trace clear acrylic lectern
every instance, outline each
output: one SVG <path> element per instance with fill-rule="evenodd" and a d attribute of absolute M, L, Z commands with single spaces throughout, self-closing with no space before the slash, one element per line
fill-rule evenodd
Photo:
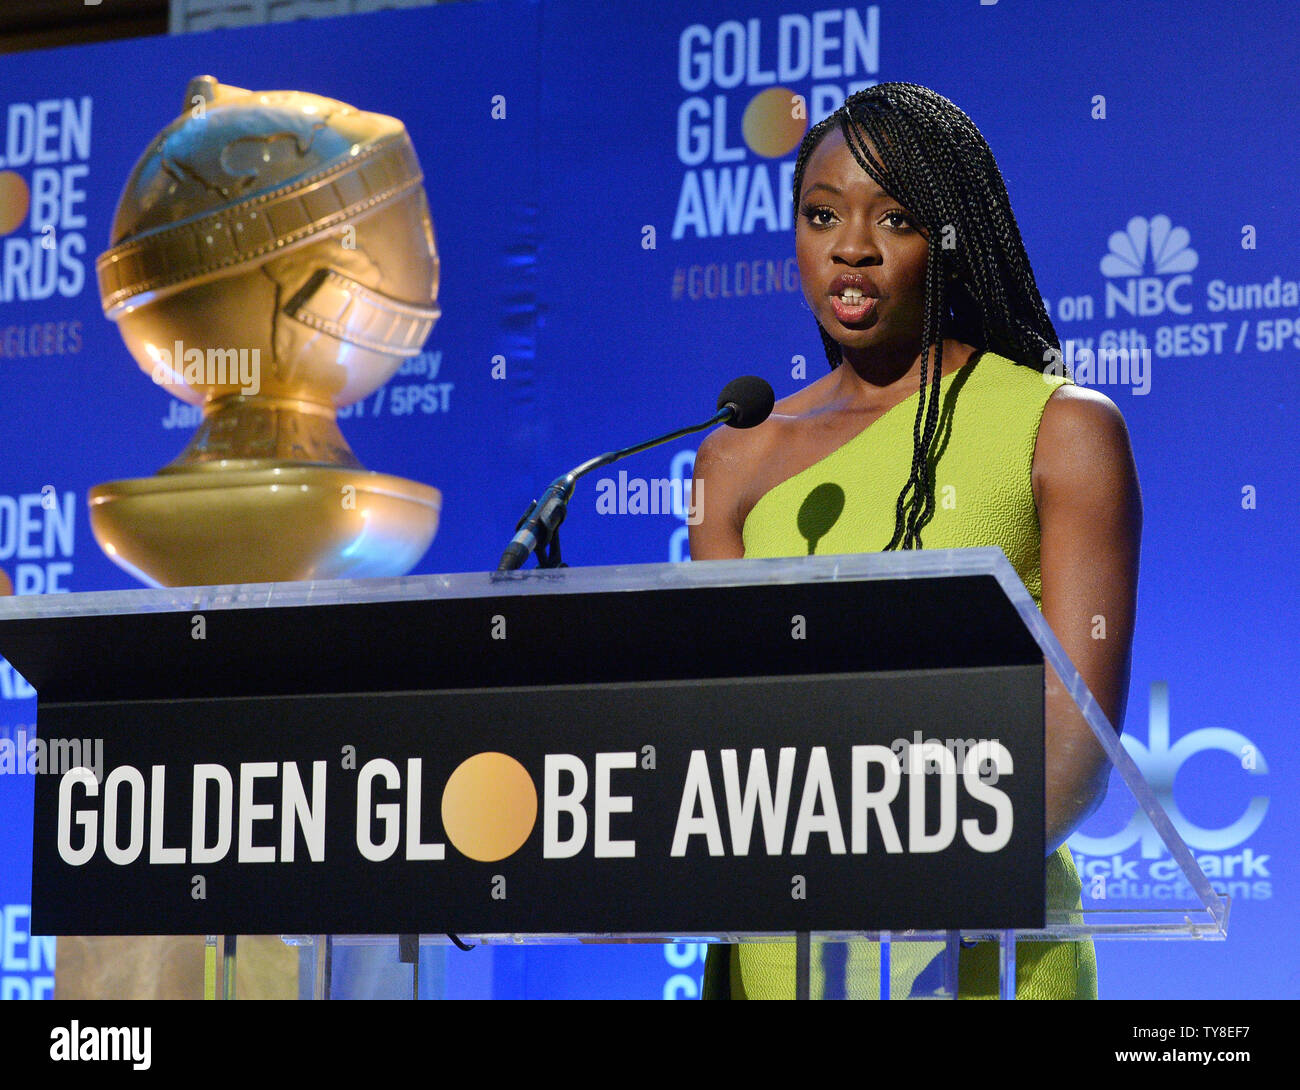
<path fill-rule="evenodd" d="M 279 935 L 304 948 L 314 995 L 328 996 L 332 951 L 382 942 L 409 963 L 431 942 L 772 941 L 787 951 L 793 996 L 955 998 L 963 947 L 993 943 L 1001 997 L 1013 998 L 1017 941 L 1225 937 L 1228 902 L 1211 888 L 1000 549 L 972 549 L 76 594 L 0 600 L 0 651 L 39 693 L 39 733 L 48 739 L 103 738 L 103 769 L 73 768 L 37 781 L 32 929 L 48 935 Z M 1044 716 L 1087 730 L 1112 764 L 1110 792 L 1128 792 L 1185 877 L 1190 900 L 1112 905 L 1047 879 L 1044 815 Z"/>

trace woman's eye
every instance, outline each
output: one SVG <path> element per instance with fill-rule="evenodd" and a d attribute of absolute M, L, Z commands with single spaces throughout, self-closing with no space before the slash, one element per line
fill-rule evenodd
<path fill-rule="evenodd" d="M 910 217 L 905 213 L 901 211 L 892 211 L 885 214 L 884 219 L 890 227 L 898 229 L 911 229 L 914 225 Z"/>
<path fill-rule="evenodd" d="M 805 207 L 802 211 L 803 216 L 812 226 L 828 226 L 835 218 L 834 211 L 827 207 Z"/>

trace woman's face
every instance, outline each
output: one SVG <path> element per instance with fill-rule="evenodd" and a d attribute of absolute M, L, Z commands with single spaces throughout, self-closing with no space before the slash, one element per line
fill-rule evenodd
<path fill-rule="evenodd" d="M 920 354 L 924 308 L 924 281 L 928 250 L 928 240 L 899 202 L 884 192 L 858 164 L 838 127 L 831 128 L 811 155 L 804 172 L 796 236 L 796 253 L 804 294 L 816 318 L 842 349 L 846 362 L 909 363 Z"/>

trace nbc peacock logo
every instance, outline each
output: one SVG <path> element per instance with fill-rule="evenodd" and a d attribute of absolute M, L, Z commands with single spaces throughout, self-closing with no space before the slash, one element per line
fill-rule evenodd
<path fill-rule="evenodd" d="M 1149 317 L 1166 313 L 1189 314 L 1193 308 L 1178 295 L 1193 282 L 1190 274 L 1198 265 L 1198 254 L 1190 245 L 1190 232 L 1184 227 L 1175 227 L 1168 216 L 1159 214 L 1150 218 L 1135 216 L 1128 221 L 1125 230 L 1112 233 L 1108 241 L 1108 251 L 1100 261 L 1100 270 L 1107 279 L 1105 294 L 1107 319 L 1122 312 L 1131 316 Z"/>

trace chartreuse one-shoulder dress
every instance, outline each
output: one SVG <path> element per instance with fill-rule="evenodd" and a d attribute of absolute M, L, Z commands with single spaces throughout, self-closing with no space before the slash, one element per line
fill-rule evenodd
<path fill-rule="evenodd" d="M 964 366 L 941 379 L 940 423 L 933 446 L 936 510 L 921 534 L 926 549 L 1000 545 L 1041 610 L 1040 530 L 1030 481 L 1038 428 L 1048 399 L 1068 379 L 1041 374 L 990 352 L 977 352 Z M 763 495 L 749 514 L 742 530 L 746 557 L 844 554 L 882 550 L 893 534 L 896 500 L 909 475 L 916 394 L 886 412 L 836 451 Z M 705 981 L 706 998 L 794 998 L 795 947 L 788 942 L 711 947 Z M 1018 943 L 1016 953 L 1018 998 L 1096 998 L 1096 965 L 1092 943 Z M 814 947 L 811 971 L 814 996 L 874 998 L 879 988 L 879 946 L 865 941 Z M 996 998 L 998 961 L 996 944 L 984 943 L 960 950 L 958 998 Z M 894 943 L 891 948 L 891 995 L 907 991 L 918 976 L 933 977 L 938 947 L 929 943 Z M 1079 908 L 1081 885 L 1068 849 L 1063 845 L 1046 861 L 1048 907 Z"/>

